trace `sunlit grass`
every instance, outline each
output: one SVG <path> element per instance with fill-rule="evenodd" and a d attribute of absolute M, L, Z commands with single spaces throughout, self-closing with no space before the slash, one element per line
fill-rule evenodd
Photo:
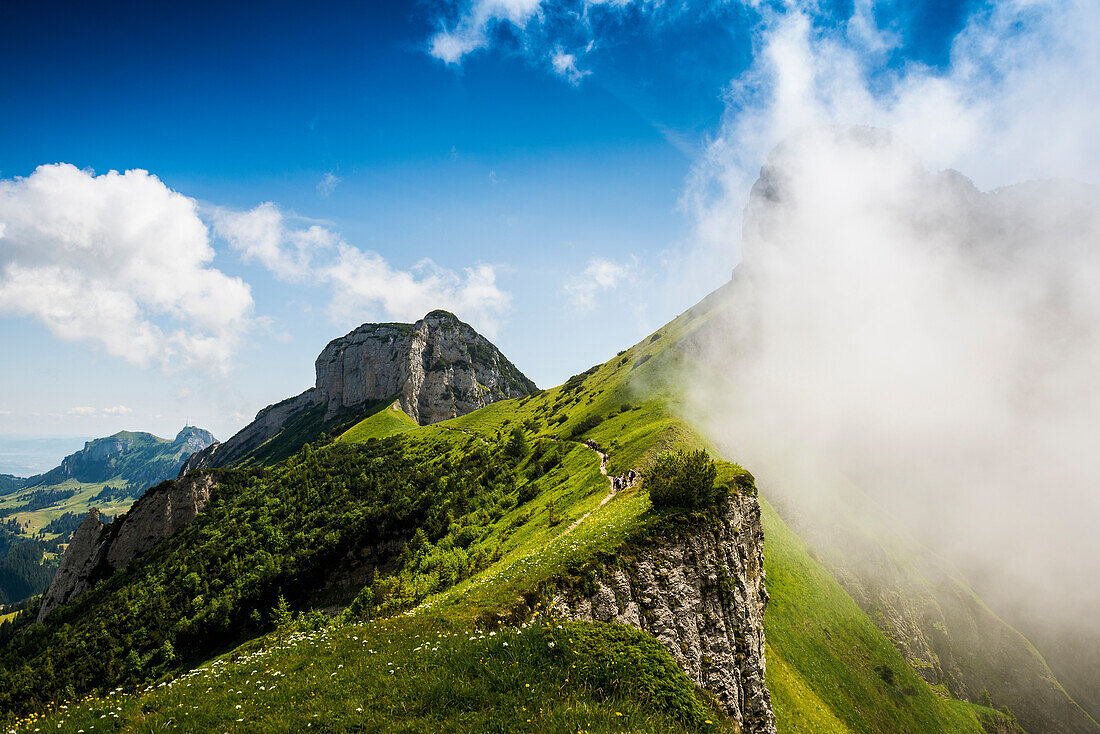
<path fill-rule="evenodd" d="M 621 626 L 548 621 L 472 632 L 437 617 L 395 619 L 264 638 L 180 676 L 131 692 L 114 691 L 102 697 L 88 697 L 51 712 L 18 722 L 11 731 L 105 732 L 178 730 L 188 732 L 281 732 L 314 730 L 332 732 L 503 732 L 526 731 L 569 732 L 660 732 L 737 731 L 737 727 L 693 687 L 665 650 L 650 637 Z"/>

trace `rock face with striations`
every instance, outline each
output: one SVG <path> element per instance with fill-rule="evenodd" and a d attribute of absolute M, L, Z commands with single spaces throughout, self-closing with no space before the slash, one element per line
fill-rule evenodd
<path fill-rule="evenodd" d="M 731 494 L 724 514 L 690 531 L 683 531 L 646 548 L 627 568 L 600 568 L 595 584 L 585 590 L 573 589 L 558 594 L 551 602 L 551 613 L 573 620 L 623 623 L 655 635 L 694 682 L 711 692 L 746 732 L 769 734 L 776 732 L 775 720 L 765 680 L 764 612 L 768 602 L 763 561 L 763 532 L 760 509 L 753 489 Z"/>
<path fill-rule="evenodd" d="M 489 341 L 451 313 L 436 310 L 414 324 L 366 324 L 329 343 L 316 359 L 316 387 L 259 411 L 255 420 L 223 444 L 216 444 L 189 458 L 181 473 L 218 466 L 230 466 L 243 461 L 294 421 L 300 421 L 310 411 L 316 411 L 315 423 L 319 426 L 384 400 L 395 401 L 399 408 L 423 425 L 461 416 L 498 400 L 522 397 L 538 389 Z"/>
<path fill-rule="evenodd" d="M 393 397 L 403 411 L 424 425 L 464 415 L 497 400 L 521 397 L 535 391 L 535 385 L 507 360 L 495 346 L 469 326 L 446 311 L 433 311 L 415 324 L 367 324 L 328 344 L 316 361 L 318 399 L 326 405 L 326 418 L 342 408 Z"/>
<path fill-rule="evenodd" d="M 58 606 L 72 600 L 92 587 L 96 581 L 124 568 L 135 558 L 148 551 L 159 541 L 174 534 L 195 518 L 209 500 L 214 484 L 213 477 L 208 474 L 197 474 L 180 479 L 168 481 L 148 490 L 125 515 L 111 525 L 104 525 L 100 519 L 98 509 L 91 509 L 73 535 L 59 568 L 43 598 L 37 621 L 43 620 Z"/>

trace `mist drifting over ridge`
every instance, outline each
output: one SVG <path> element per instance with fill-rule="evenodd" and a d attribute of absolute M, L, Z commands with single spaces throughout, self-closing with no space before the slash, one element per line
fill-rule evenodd
<path fill-rule="evenodd" d="M 682 202 L 697 222 L 697 245 L 682 267 L 685 283 L 712 282 L 716 263 L 738 262 L 725 322 L 712 328 L 695 386 L 695 417 L 730 456 L 757 474 L 764 491 L 843 508 L 841 487 L 859 487 L 902 528 L 984 579 L 984 587 L 1031 616 L 1088 628 L 1100 663 L 1100 593 L 1094 588 L 1100 565 L 1092 528 L 1100 500 L 1093 459 L 1100 420 L 1100 163 L 1100 106 L 1100 14 L 1085 1 L 999 2 L 973 11 L 953 40 L 948 62 L 938 69 L 915 63 L 886 67 L 898 37 L 876 23 L 872 4 L 856 3 L 844 30 L 822 31 L 809 3 L 765 12 L 754 37 L 754 63 L 727 86 L 727 114 L 695 167 Z"/>
<path fill-rule="evenodd" d="M 971 701 L 989 689 L 998 705 L 1009 705 L 1028 731 L 1095 731 L 1100 702 L 1100 587 L 1095 525 L 1100 503 L 1095 467 L 1100 418 L 1100 189 L 1071 181 L 1035 181 L 983 193 L 958 171 L 931 172 L 888 132 L 872 128 L 834 126 L 800 129 L 770 155 L 744 209 L 743 258 L 720 295 L 727 300 L 702 336 L 700 366 L 684 380 L 691 388 L 689 415 L 726 454 L 754 472 L 761 490 L 859 604 L 895 642 L 935 665 L 926 680 L 947 683 L 953 694 Z M 984 678 L 979 661 L 1001 653 L 993 641 L 1014 634 L 997 617 L 1025 634 L 1020 651 L 1038 647 L 1040 679 L 1068 692 L 1067 705 L 1050 704 L 1059 694 Z M 992 647 L 955 648 L 974 628 L 989 628 Z M 938 650 L 907 645 L 943 633 L 954 642 Z M 1047 701 L 1053 714 L 1030 708 L 1032 701 Z M 1014 661 L 1001 657 L 994 669 L 1013 670 Z"/>
<path fill-rule="evenodd" d="M 1073 616 L 1100 604 L 1095 587 L 1074 582 L 1100 573 L 1092 527 L 1100 502 L 1095 475 L 1095 440 L 1100 431 L 1100 251 L 1100 191 L 1070 182 L 1033 183 L 982 194 L 958 172 L 928 173 L 913 154 L 882 130 L 835 127 L 803 130 L 773 151 L 745 209 L 744 257 L 736 276 L 727 325 L 711 332 L 706 363 L 724 365 L 720 379 L 696 379 L 698 417 L 729 452 L 758 474 L 764 487 L 806 501 L 828 500 L 840 483 L 853 483 L 890 511 L 897 522 L 948 556 L 991 568 L 1019 590 L 1067 601 L 1056 607 Z"/>

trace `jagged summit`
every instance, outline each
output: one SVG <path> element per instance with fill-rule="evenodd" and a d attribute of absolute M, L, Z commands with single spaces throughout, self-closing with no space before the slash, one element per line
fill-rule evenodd
<path fill-rule="evenodd" d="M 196 447 L 191 450 L 197 451 L 217 441 L 211 432 L 195 426 L 185 426 L 176 436 L 173 443 L 178 444 L 185 444 Z"/>
<path fill-rule="evenodd" d="M 183 473 L 201 468 L 236 465 L 249 460 L 261 461 L 278 460 L 323 433 L 395 402 L 399 408 L 422 425 L 457 417 L 499 400 L 522 397 L 538 389 L 492 343 L 449 311 L 433 310 L 415 323 L 367 323 L 330 342 L 317 357 L 315 387 L 259 411 L 254 421 L 224 443 L 214 445 L 193 456 L 183 467 Z"/>

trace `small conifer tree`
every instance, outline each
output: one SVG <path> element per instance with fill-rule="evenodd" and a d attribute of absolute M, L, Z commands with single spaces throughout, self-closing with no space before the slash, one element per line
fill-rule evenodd
<path fill-rule="evenodd" d="M 275 626 L 278 633 L 285 633 L 291 630 L 294 623 L 292 615 L 287 601 L 283 595 L 280 595 L 277 603 L 272 612 L 272 621 Z"/>
<path fill-rule="evenodd" d="M 524 432 L 522 428 L 516 426 L 512 431 L 504 447 L 505 454 L 511 458 L 515 459 L 519 459 L 525 456 L 528 451 L 528 443 Z"/>
<path fill-rule="evenodd" d="M 642 472 L 643 484 L 648 490 L 653 505 L 658 508 L 671 507 L 690 509 L 704 509 L 714 506 L 725 496 L 724 489 L 715 485 L 717 470 L 714 462 L 704 450 L 661 454 L 652 465 Z"/>

